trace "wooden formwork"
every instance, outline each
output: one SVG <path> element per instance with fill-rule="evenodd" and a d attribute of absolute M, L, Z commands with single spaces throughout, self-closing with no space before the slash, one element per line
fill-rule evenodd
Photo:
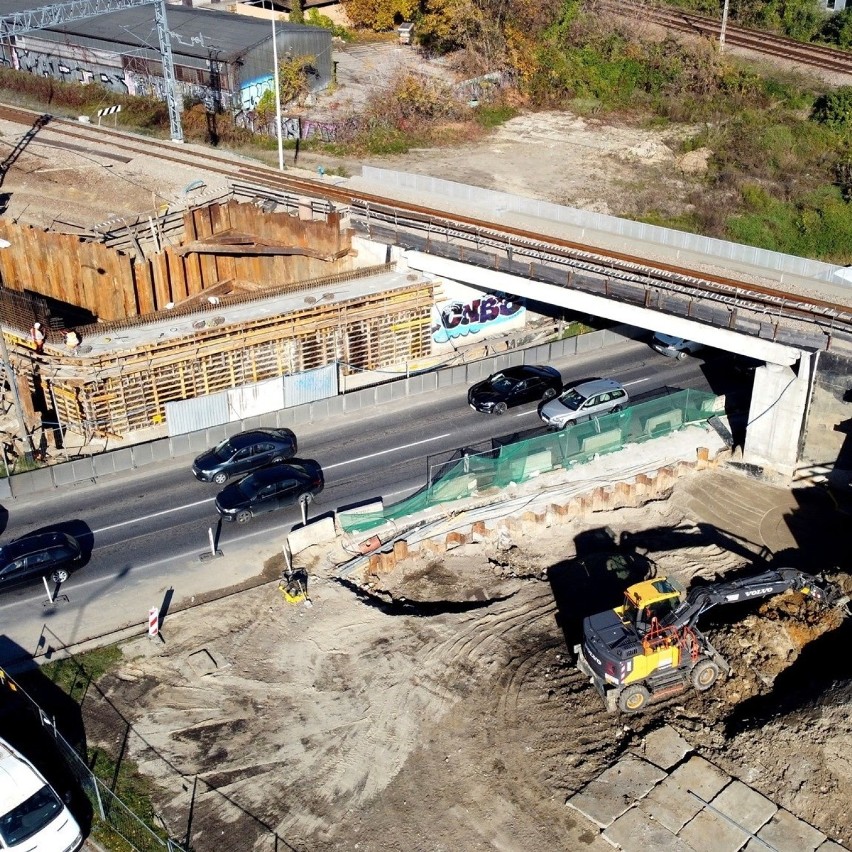
<path fill-rule="evenodd" d="M 214 288 L 221 293 L 223 283 L 238 291 L 243 286 L 256 288 L 317 277 L 354 268 L 349 231 L 341 231 L 339 214 L 330 211 L 322 220 L 304 220 L 285 212 L 266 213 L 253 204 L 230 201 L 189 209 L 184 214 L 184 233 L 180 245 L 170 246 L 148 257 L 135 257 L 95 241 L 0 220 L 0 236 L 11 244 L 0 253 L 0 277 L 9 290 L 33 292 L 86 310 L 102 321 L 120 320 L 159 311 Z"/>
<path fill-rule="evenodd" d="M 45 397 L 52 400 L 62 427 L 86 436 L 95 434 L 119 436 L 164 422 L 166 403 L 221 391 L 337 362 L 347 371 L 374 370 L 430 355 L 430 317 L 434 297 L 431 283 L 420 281 L 401 289 L 372 294 L 333 304 L 317 304 L 302 310 L 234 325 L 206 328 L 196 336 L 143 346 L 108 357 L 98 356 L 96 365 L 87 359 L 65 359 L 62 371 L 43 370 L 39 378 Z"/>

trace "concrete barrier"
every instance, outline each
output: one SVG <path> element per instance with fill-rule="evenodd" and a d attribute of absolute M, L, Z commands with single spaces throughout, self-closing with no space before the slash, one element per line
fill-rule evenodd
<path fill-rule="evenodd" d="M 311 546 L 331 543 L 338 537 L 333 518 L 328 516 L 309 523 L 290 532 L 287 538 L 290 553 L 294 555 Z"/>
<path fill-rule="evenodd" d="M 581 442 L 580 449 L 582 453 L 592 453 L 601 452 L 620 447 L 623 441 L 622 433 L 620 429 L 614 429 L 584 438 Z"/>

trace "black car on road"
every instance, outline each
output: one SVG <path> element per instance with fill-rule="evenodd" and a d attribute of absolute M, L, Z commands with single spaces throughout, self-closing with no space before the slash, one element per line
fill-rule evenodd
<path fill-rule="evenodd" d="M 511 407 L 528 403 L 551 399 L 561 393 L 563 387 L 561 375 L 558 370 L 548 366 L 523 365 L 507 368 L 472 386 L 468 392 L 468 402 L 472 409 L 482 412 L 497 414 L 503 414 Z"/>
<path fill-rule="evenodd" d="M 265 468 L 227 486 L 218 494 L 215 502 L 217 510 L 224 520 L 246 523 L 255 515 L 287 507 L 297 503 L 304 494 L 310 502 L 324 488 L 324 479 L 321 467 L 316 461 L 307 459 L 291 459 L 290 461 Z"/>
<path fill-rule="evenodd" d="M 67 580 L 71 572 L 82 562 L 82 552 L 79 542 L 70 535 L 58 531 L 41 533 L 16 539 L 0 547 L 0 591 L 46 577 L 58 584 Z"/>
<path fill-rule="evenodd" d="M 242 432 L 222 441 L 214 448 L 198 456 L 193 462 L 192 471 L 195 477 L 202 482 L 213 482 L 221 485 L 230 478 L 244 475 L 263 467 L 281 462 L 295 456 L 298 448 L 295 434 L 290 429 L 266 429 Z"/>

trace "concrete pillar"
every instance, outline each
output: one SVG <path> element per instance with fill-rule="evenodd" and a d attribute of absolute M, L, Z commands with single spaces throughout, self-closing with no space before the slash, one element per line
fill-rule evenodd
<path fill-rule="evenodd" d="M 742 458 L 748 464 L 767 465 L 783 472 L 791 473 L 798 462 L 799 444 L 808 400 L 809 382 L 812 357 L 809 353 L 802 353 L 798 368 L 767 364 L 755 371 L 753 388 Z"/>

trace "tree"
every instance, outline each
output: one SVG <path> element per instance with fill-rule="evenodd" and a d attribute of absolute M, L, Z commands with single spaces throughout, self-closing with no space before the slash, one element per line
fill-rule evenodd
<path fill-rule="evenodd" d="M 378 32 L 391 30 L 400 22 L 412 19 L 419 9 L 419 0 L 343 0 L 343 7 L 349 19 L 355 27 L 361 27 L 370 28 Z"/>
<path fill-rule="evenodd" d="M 303 24 L 305 19 L 302 0 L 292 0 L 292 6 L 289 15 L 289 22 L 292 23 Z"/>

